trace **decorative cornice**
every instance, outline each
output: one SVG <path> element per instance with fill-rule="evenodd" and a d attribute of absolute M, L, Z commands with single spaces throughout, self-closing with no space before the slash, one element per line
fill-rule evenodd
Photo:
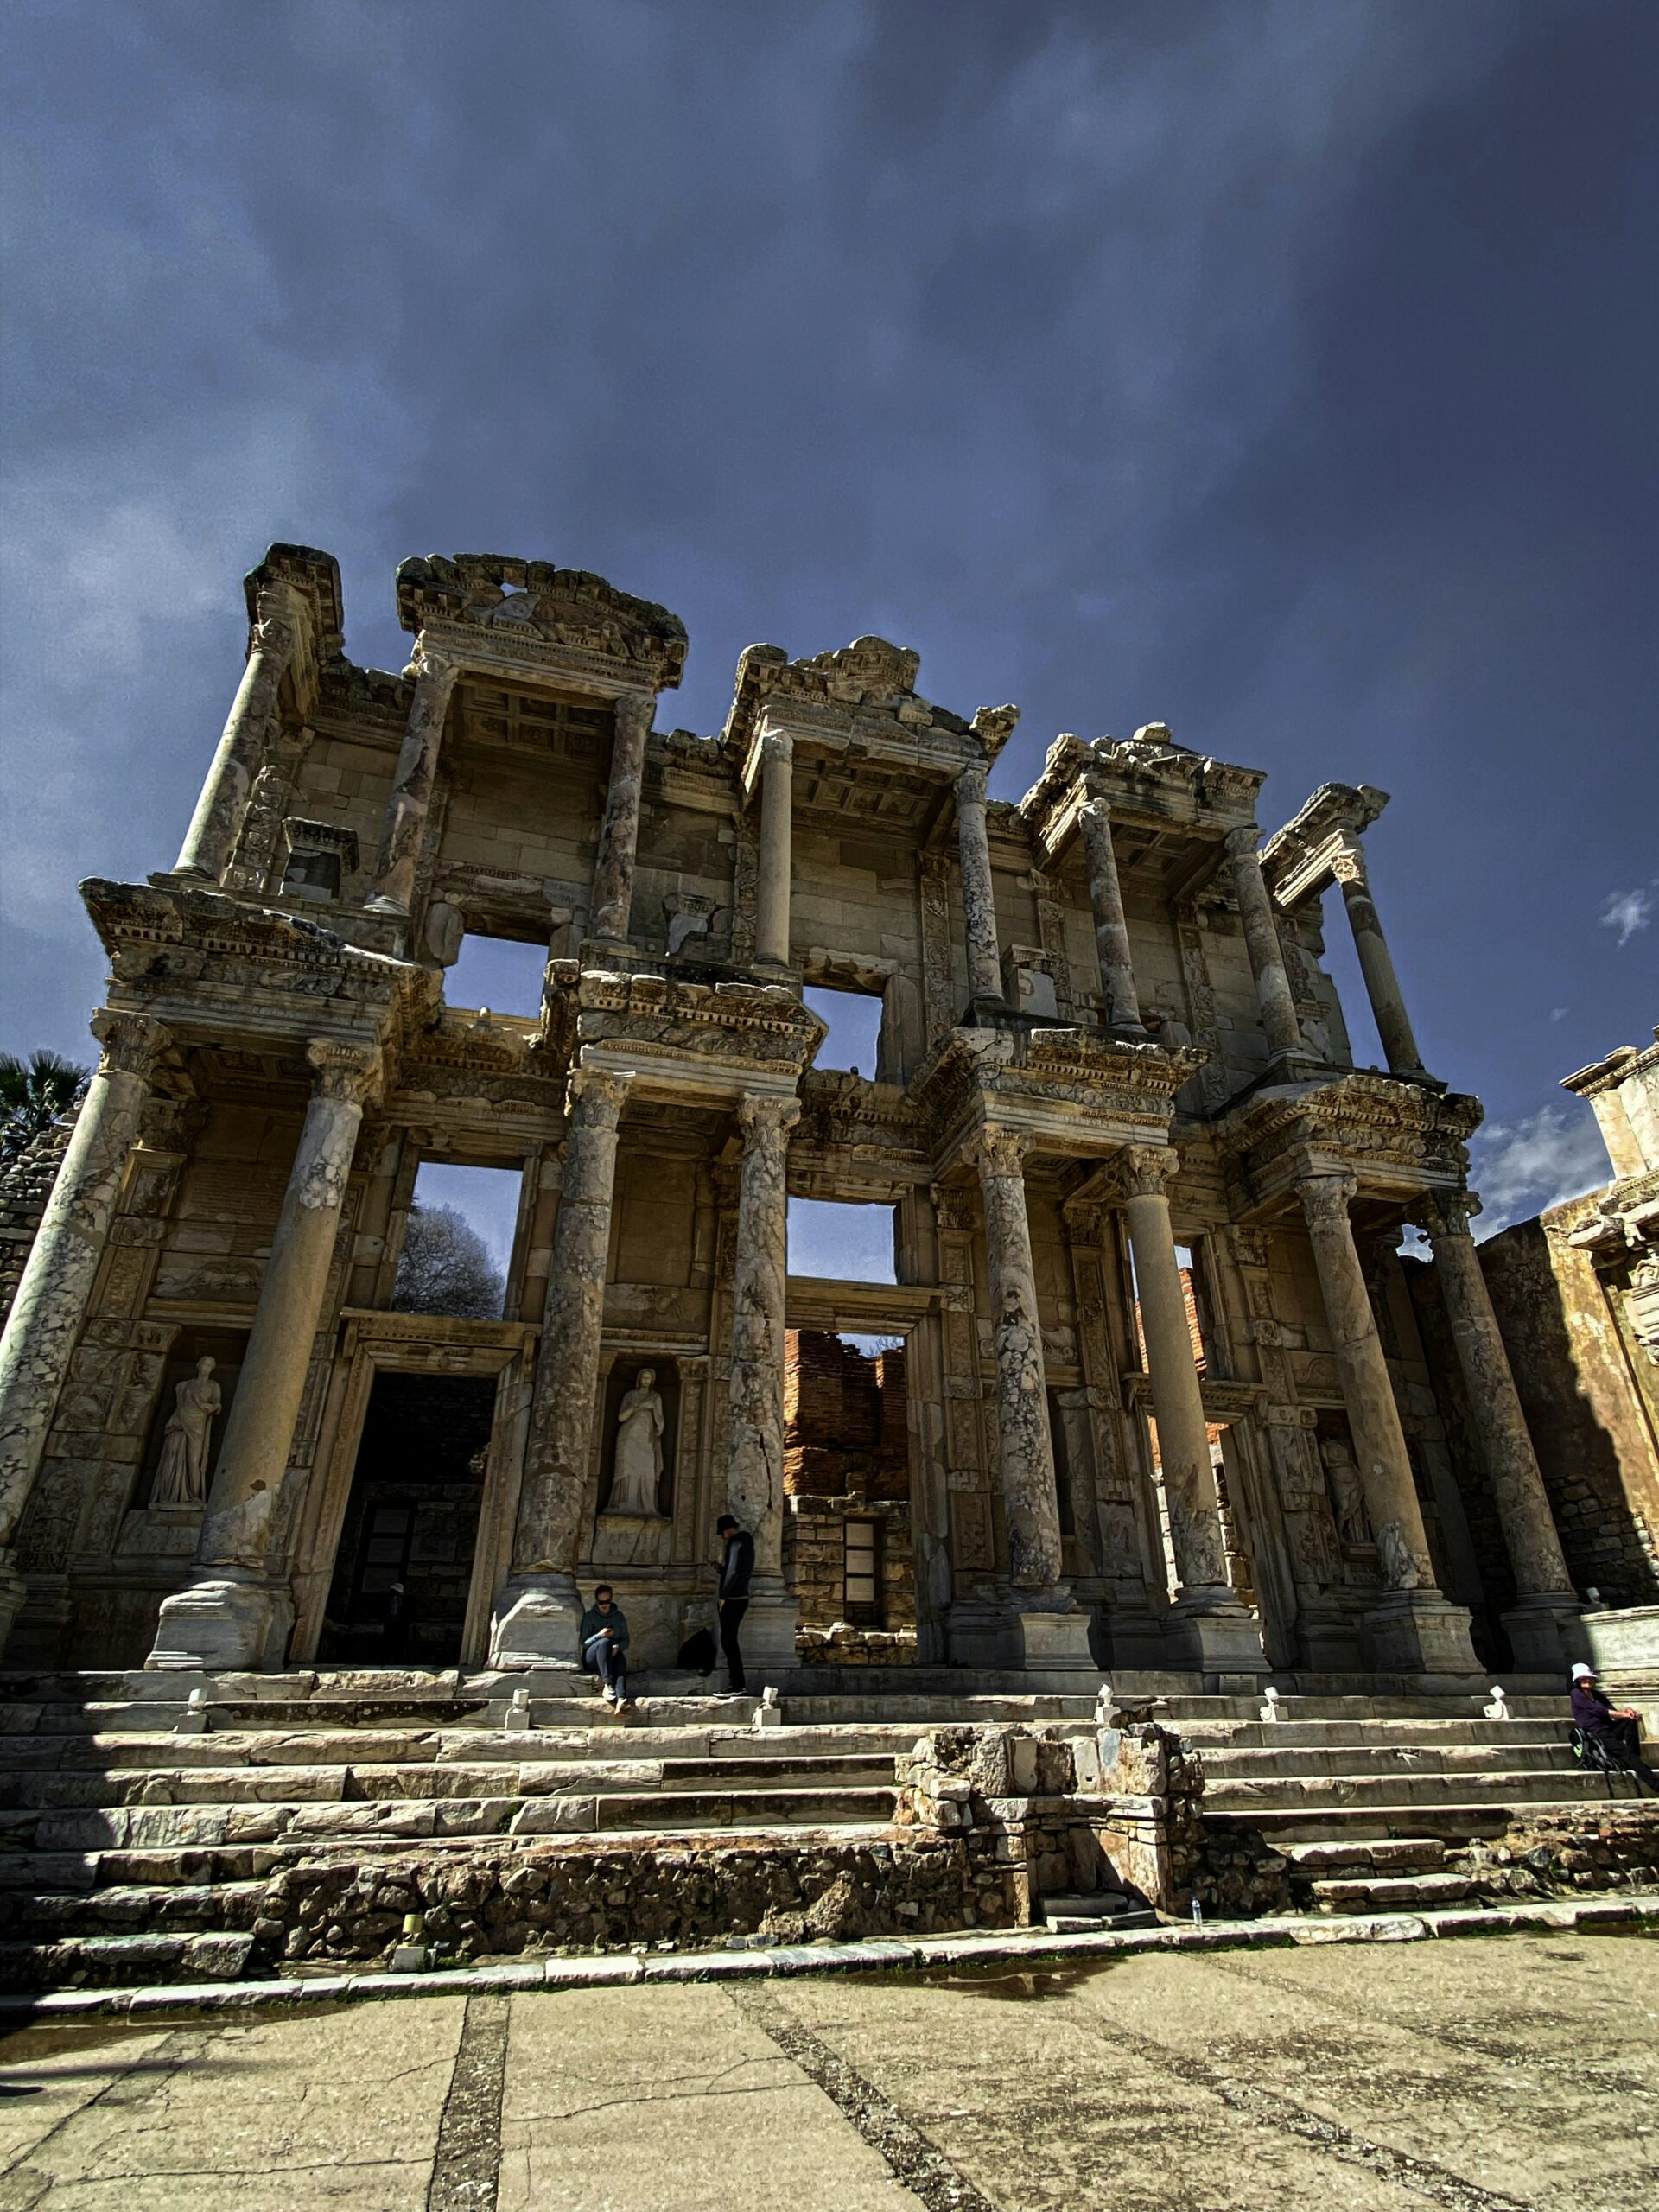
<path fill-rule="evenodd" d="M 623 593 L 598 575 L 509 556 L 464 556 L 405 560 L 397 572 L 398 617 L 404 629 L 419 633 L 435 629 L 443 643 L 469 662 L 476 647 L 486 665 L 497 644 L 534 662 L 567 663 L 573 671 L 633 672 L 625 687 L 658 690 L 678 685 L 688 644 L 683 622 L 660 605 Z"/>
<path fill-rule="evenodd" d="M 1378 818 L 1389 802 L 1389 794 L 1373 786 L 1332 783 L 1320 785 L 1291 821 L 1271 836 L 1261 853 L 1264 879 L 1277 904 L 1288 909 L 1300 903 L 1332 881 L 1337 861 L 1351 855 L 1359 836 Z"/>

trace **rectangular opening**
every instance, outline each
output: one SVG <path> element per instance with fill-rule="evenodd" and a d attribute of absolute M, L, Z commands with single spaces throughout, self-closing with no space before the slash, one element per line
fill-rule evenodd
<path fill-rule="evenodd" d="M 896 1284 L 896 1209 L 890 1205 L 851 1203 L 792 1198 L 788 1202 L 788 1268 L 791 1274 L 849 1281 Z"/>
<path fill-rule="evenodd" d="M 883 998 L 880 993 L 810 985 L 802 991 L 805 1004 L 827 1024 L 830 1031 L 815 1059 L 815 1066 L 827 1071 L 853 1072 L 873 1081 L 877 1076 L 883 1014 Z"/>
<path fill-rule="evenodd" d="M 341 858 L 337 852 L 296 849 L 289 855 L 281 887 L 283 896 L 297 896 L 326 903 L 336 901 L 340 898 L 341 884 Z"/>
<path fill-rule="evenodd" d="M 504 1312 L 523 1184 L 523 1167 L 465 1166 L 424 1160 L 418 1168 L 391 1301 L 394 1310 L 498 1320 Z"/>
<path fill-rule="evenodd" d="M 488 1009 L 493 1013 L 534 1019 L 541 1016 L 548 948 L 545 939 L 524 942 L 470 931 L 463 936 L 460 954 L 445 976 L 444 994 L 446 1005 L 461 1010 Z"/>
<path fill-rule="evenodd" d="M 880 1580 L 880 1523 L 874 1520 L 850 1518 L 843 1523 L 843 1605 L 848 1619 L 856 1624 L 874 1624 L 879 1622 Z"/>

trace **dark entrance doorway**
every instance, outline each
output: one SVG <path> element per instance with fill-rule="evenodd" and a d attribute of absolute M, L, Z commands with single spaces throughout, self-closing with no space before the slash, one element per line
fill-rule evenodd
<path fill-rule="evenodd" d="M 494 1379 L 382 1372 L 372 1385 L 341 1534 L 319 1650 L 321 1662 L 421 1667 L 454 1666 L 460 1658 L 496 1393 Z"/>

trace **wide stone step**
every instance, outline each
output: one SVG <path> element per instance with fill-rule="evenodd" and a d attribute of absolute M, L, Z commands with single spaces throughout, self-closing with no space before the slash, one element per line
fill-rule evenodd
<path fill-rule="evenodd" d="M 1352 1914 L 1382 1910 L 1443 1908 L 1469 1897 L 1474 1886 L 1466 1878 L 1446 1872 L 1426 1872 L 1393 1877 L 1381 1876 L 1317 1880 L 1312 1885 L 1314 1906 L 1322 1913 Z"/>
<path fill-rule="evenodd" d="M 39 1941 L 59 1935 L 118 1933 L 169 1934 L 182 1931 L 243 1931 L 251 1929 L 267 1888 L 264 1880 L 235 1882 L 107 1886 L 85 1891 L 0 1895 L 0 1939 Z"/>
<path fill-rule="evenodd" d="M 1281 1849 L 1294 1871 L 1307 1875 L 1338 1875 L 1350 1873 L 1398 1874 L 1437 1872 L 1443 1866 L 1446 1847 L 1444 1840 L 1432 1836 L 1287 1844 Z"/>
<path fill-rule="evenodd" d="M 1509 1804 L 1452 1803 L 1441 1806 L 1419 1804 L 1265 1808 L 1248 1812 L 1205 1809 L 1205 1825 L 1262 1840 L 1281 1850 L 1290 1844 L 1326 1842 L 1348 1845 L 1363 1841 L 1435 1837 L 1448 1844 L 1459 1844 L 1476 1838 L 1496 1839 L 1520 1820 L 1529 1823 L 1554 1814 L 1572 1820 L 1592 1816 L 1596 1808 L 1580 1800 L 1531 1802 L 1522 1809 Z"/>
<path fill-rule="evenodd" d="M 1610 1795 L 1636 1795 L 1635 1789 L 1608 1790 L 1605 1777 L 1572 1770 L 1531 1773 L 1499 1770 L 1471 1773 L 1397 1773 L 1364 1776 L 1266 1779 L 1259 1782 L 1219 1780 L 1205 1788 L 1205 1813 L 1370 1804 L 1399 1807 L 1487 1802 L 1520 1806 L 1537 1803 L 1606 1801 Z M 1616 1785 L 1632 1777 L 1613 1777 Z"/>
<path fill-rule="evenodd" d="M 1533 1746 L 1566 1743 L 1569 1726 L 1565 1718 L 1494 1720 L 1484 1719 L 1446 1719 L 1249 1722 L 1211 1722 L 1183 1724 L 1183 1738 L 1202 1748 L 1207 1758 L 1214 1751 L 1278 1749 L 1284 1746 L 1314 1749 L 1419 1745 L 1430 1749 L 1465 1745 Z"/>
<path fill-rule="evenodd" d="M 255 1939 L 246 1933 L 216 1933 L 67 1937 L 58 1942 L 0 1942 L 0 1988 L 19 1991 L 230 1981 L 241 1977 L 247 1967 Z"/>
<path fill-rule="evenodd" d="M 1351 1778 L 1400 1773 L 1455 1775 L 1485 1771 L 1518 1773 L 1579 1772 L 1568 1743 L 1427 1745 L 1414 1741 L 1385 1745 L 1328 1747 L 1287 1745 L 1265 1749 L 1209 1748 L 1202 1755 L 1209 1787 L 1217 1790 L 1240 1782 L 1279 1778 L 1298 1781 L 1325 1777 Z"/>

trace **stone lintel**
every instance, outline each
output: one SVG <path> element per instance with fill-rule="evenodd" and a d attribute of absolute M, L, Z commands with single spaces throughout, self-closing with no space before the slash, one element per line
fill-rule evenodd
<path fill-rule="evenodd" d="M 1276 904 L 1286 908 L 1300 902 L 1329 882 L 1334 862 L 1380 816 L 1389 802 L 1389 794 L 1373 786 L 1331 783 L 1319 786 L 1294 817 L 1268 838 L 1261 855 L 1263 877 Z"/>
<path fill-rule="evenodd" d="M 1132 760 L 1136 747 L 1118 747 L 1109 739 L 1090 744 L 1067 734 L 1051 746 L 1043 773 L 1019 802 L 1018 812 L 1029 827 L 1046 861 L 1056 859 L 1077 830 L 1082 806 L 1093 800 L 1108 804 L 1114 824 L 1158 831 L 1187 828 L 1206 842 L 1219 841 L 1236 828 L 1254 825 L 1255 798 L 1264 775 L 1178 748 Z"/>

